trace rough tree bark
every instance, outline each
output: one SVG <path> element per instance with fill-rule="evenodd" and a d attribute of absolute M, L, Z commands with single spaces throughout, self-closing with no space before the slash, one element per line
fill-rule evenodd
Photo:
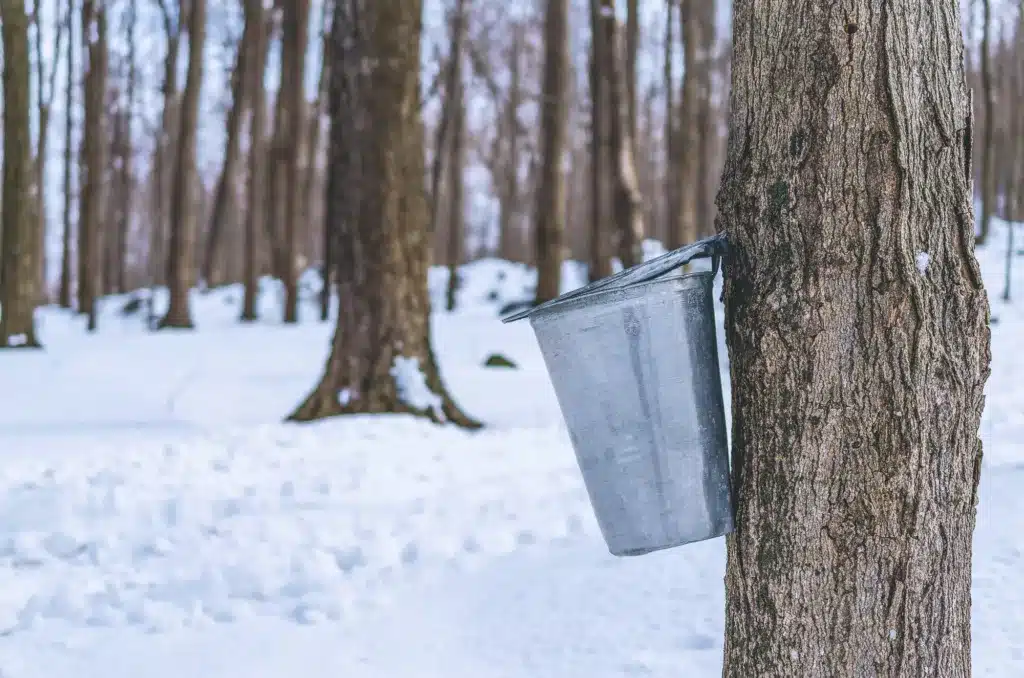
<path fill-rule="evenodd" d="M 849 0 L 840 5 L 819 0 L 740 0 L 734 4 L 734 61 L 727 161 L 718 198 L 719 224 L 734 248 L 726 263 L 726 326 L 732 381 L 732 432 L 737 531 L 728 537 L 725 670 L 726 678 L 815 676 L 964 678 L 970 675 L 971 548 L 982 449 L 978 434 L 990 357 L 987 301 L 974 251 L 970 178 L 971 116 L 956 0 Z"/>
<path fill-rule="evenodd" d="M 542 93 L 540 112 L 541 159 L 537 180 L 535 218 L 535 252 L 538 277 L 534 301 L 539 304 L 559 296 L 565 222 L 564 207 L 566 190 L 563 164 L 566 142 L 567 125 L 568 43 L 568 0 L 547 0 L 544 24 L 544 59 Z"/>
<path fill-rule="evenodd" d="M 87 315 L 87 329 L 94 332 L 97 322 L 96 300 L 101 280 L 101 254 L 100 242 L 106 191 L 105 173 L 108 138 L 106 128 L 105 98 L 108 66 L 107 23 L 107 11 L 103 0 L 82 0 L 82 33 L 86 59 L 83 142 L 81 146 L 81 194 L 79 204 L 79 273 L 78 278 L 79 312 Z"/>
<path fill-rule="evenodd" d="M 0 258 L 0 348 L 36 348 L 40 346 L 36 336 L 34 314 L 37 303 L 35 278 L 37 251 L 41 239 L 36 232 L 40 225 L 33 215 L 33 201 L 25 198 L 32 195 L 33 175 L 31 157 L 29 23 L 23 0 L 1 0 L 0 5 L 0 28 L 2 32 L 3 64 L 3 171 Z"/>
<path fill-rule="evenodd" d="M 429 256 L 428 208 L 424 187 L 424 133 L 420 107 L 420 76 L 421 0 L 337 0 L 333 17 L 327 222 L 336 240 L 339 310 L 331 352 L 321 381 L 290 419 L 304 421 L 340 414 L 405 412 L 471 427 L 480 426 L 457 407 L 443 383 L 431 344 L 427 276 Z"/>
<path fill-rule="evenodd" d="M 76 79 L 75 62 L 74 21 L 76 14 L 76 5 L 73 0 L 68 0 L 68 4 L 65 29 L 68 35 L 68 42 L 66 58 L 65 134 L 63 186 L 64 199 L 60 283 L 57 303 L 63 308 L 72 309 L 72 226 L 74 142 L 74 95 Z"/>
<path fill-rule="evenodd" d="M 247 47 L 253 56 L 249 59 L 247 76 L 249 80 L 250 108 L 250 135 L 246 200 L 244 276 L 244 289 L 243 306 L 240 321 L 251 322 L 257 319 L 256 307 L 258 286 L 256 241 L 262 227 L 261 221 L 265 216 L 261 211 L 265 186 L 266 134 L 266 91 L 263 82 L 265 72 L 271 27 L 269 21 L 265 18 L 261 0 L 245 0 L 245 22 L 252 25 L 251 40 Z"/>
<path fill-rule="evenodd" d="M 196 199 L 198 179 L 196 169 L 196 138 L 199 109 L 199 101 L 203 75 L 203 52 L 206 30 L 206 0 L 191 0 L 188 16 L 189 57 L 185 88 L 182 99 L 178 136 L 176 165 L 171 198 L 170 235 L 168 244 L 167 275 L 169 294 L 169 305 L 166 313 L 159 323 L 158 328 L 190 329 L 194 327 L 190 307 L 190 293 L 193 280 L 193 263 L 196 233 Z"/>
<path fill-rule="evenodd" d="M 984 122 L 981 155 L 981 215 L 976 242 L 981 245 L 988 237 L 992 213 L 995 208 L 995 185 L 993 141 L 995 126 L 995 94 L 992 81 L 991 50 L 991 0 L 982 0 L 983 15 L 982 24 L 982 36 L 980 49 L 981 77 Z"/>
<path fill-rule="evenodd" d="M 604 31 L 604 59 L 603 69 L 607 74 L 607 94 L 609 142 L 609 154 L 612 164 L 614 190 L 612 199 L 616 234 L 617 253 L 624 268 L 629 268 L 642 261 L 643 224 L 640 192 L 634 153 L 636 146 L 630 127 L 630 93 L 628 89 L 628 72 L 624 78 L 624 66 L 629 60 L 625 54 L 618 20 L 615 15 L 615 0 L 602 0 L 602 15 Z"/>
<path fill-rule="evenodd" d="M 247 106 L 247 60 L 250 52 L 247 47 L 251 41 L 252 24 L 246 21 L 244 25 L 236 55 L 231 78 L 231 91 L 232 101 L 226 119 L 226 144 L 224 161 L 214 194 L 214 202 L 200 269 L 200 278 L 208 287 L 217 283 L 214 277 L 215 262 L 230 208 L 235 197 L 234 190 L 236 175 L 241 156 L 240 137 L 242 120 Z"/>

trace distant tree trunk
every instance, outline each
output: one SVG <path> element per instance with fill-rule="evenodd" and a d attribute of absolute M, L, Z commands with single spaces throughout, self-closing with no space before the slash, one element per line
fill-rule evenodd
<path fill-rule="evenodd" d="M 298 221 L 301 216 L 301 188 L 299 163 L 302 140 L 302 116 L 305 102 L 304 89 L 305 55 L 308 38 L 309 0 L 290 0 L 283 4 L 282 35 L 282 82 L 279 97 L 282 103 L 278 107 L 278 160 L 275 173 L 283 182 L 279 194 L 284 203 L 276 214 L 283 214 L 283 221 L 277 230 L 281 237 L 282 247 L 283 281 L 285 292 L 284 323 L 298 322 L 298 272 L 297 268 L 298 246 Z"/>
<path fill-rule="evenodd" d="M 521 158 L 521 141 L 522 133 L 519 115 L 523 100 L 522 83 L 522 56 L 525 40 L 525 28 L 522 23 L 516 22 L 513 26 L 512 45 L 509 56 L 510 61 L 509 90 L 503 118 L 504 156 L 502 166 L 503 176 L 499 193 L 499 257 L 509 261 L 517 260 L 521 255 L 523 244 L 523 237 L 520 220 L 520 193 L 519 166 Z"/>
<path fill-rule="evenodd" d="M 445 96 L 451 99 L 451 131 L 449 148 L 450 156 L 448 166 L 449 187 L 447 260 L 449 277 L 446 288 L 446 310 L 450 312 L 456 309 L 456 295 L 459 285 L 459 265 L 463 256 L 465 234 L 464 221 L 464 201 L 465 127 L 466 104 L 461 63 L 463 58 L 461 51 L 455 54 L 454 49 L 451 56 L 454 75 L 452 79 L 453 88 L 445 92 Z M 461 0 L 457 11 L 463 16 L 454 22 L 453 30 L 465 31 L 465 0 Z M 453 48 L 462 46 L 463 38 L 453 38 Z"/>
<path fill-rule="evenodd" d="M 711 170 L 715 164 L 714 158 L 718 140 L 718 134 L 713 105 L 713 88 L 712 73 L 715 44 L 715 23 L 717 10 L 715 0 L 702 0 L 699 16 L 699 34 L 701 55 L 697 61 L 697 115 L 694 123 L 697 131 L 697 155 L 695 177 L 697 183 L 695 212 L 696 230 L 698 237 L 708 237 L 714 233 L 714 199 L 719 177 Z"/>
<path fill-rule="evenodd" d="M 133 209 L 134 177 L 133 160 L 134 154 L 132 130 L 134 114 L 136 79 L 136 44 L 137 0 L 130 0 L 127 15 L 128 71 L 125 109 L 122 113 L 122 130 L 120 135 L 120 147 L 119 151 L 120 165 L 118 172 L 120 179 L 120 207 L 115 256 L 116 265 L 115 286 L 118 293 L 127 291 L 126 271 L 128 254 L 128 241 L 131 228 Z"/>
<path fill-rule="evenodd" d="M 97 327 L 97 314 L 96 301 L 101 281 L 101 251 L 100 242 L 106 196 L 105 172 L 108 140 L 106 128 L 106 115 L 105 100 L 108 64 L 107 29 L 107 17 L 105 3 L 94 0 L 82 0 L 82 32 L 87 58 L 85 81 L 85 119 L 83 133 L 81 175 L 82 173 L 79 226 L 79 311 L 87 315 L 87 329 L 94 332 Z"/>
<path fill-rule="evenodd" d="M 65 118 L 65 138 L 63 188 L 64 195 L 61 268 L 58 301 L 61 308 L 72 309 L 72 228 L 73 182 L 74 143 L 73 139 L 74 127 L 74 94 L 76 79 L 75 61 L 74 20 L 76 6 L 73 0 L 68 0 L 66 27 L 68 38 L 66 61 Z"/>
<path fill-rule="evenodd" d="M 608 217 L 608 180 L 611 174 L 607 168 L 612 157 L 609 146 L 609 101 L 606 44 L 607 34 L 603 21 L 601 0 L 590 0 L 591 47 L 589 64 L 590 110 L 590 162 L 589 166 L 590 202 L 589 254 L 588 279 L 592 282 L 608 276 L 612 273 Z"/>
<path fill-rule="evenodd" d="M 314 213 L 314 187 L 317 183 L 318 171 L 318 160 L 320 153 L 320 137 L 329 80 L 330 50 L 330 26 L 332 7 L 331 0 L 327 0 L 323 5 L 321 62 L 316 99 L 310 107 L 308 126 L 309 135 L 306 146 L 307 160 L 303 183 L 301 204 L 305 214 L 310 216 L 302 221 L 311 221 Z M 320 297 L 320 318 L 322 322 L 328 321 L 332 287 L 331 240 L 323 216 L 318 221 L 321 236 L 323 282 Z"/>
<path fill-rule="evenodd" d="M 560 290 L 564 232 L 565 178 L 563 168 L 563 158 L 566 144 L 567 110 L 566 95 L 568 75 L 568 0 L 546 0 L 544 27 L 544 46 L 545 54 L 540 108 L 541 162 L 536 193 L 535 228 L 535 243 L 538 277 L 535 303 L 541 303 L 557 297 Z"/>
<path fill-rule="evenodd" d="M 246 199 L 244 278 L 244 294 L 241 321 L 246 322 L 257 320 L 256 304 L 258 291 L 257 258 L 256 241 L 261 230 L 260 220 L 267 217 L 262 213 L 263 195 L 266 186 L 264 167 L 266 156 L 266 92 L 264 81 L 271 26 L 265 18 L 261 0 L 245 0 L 245 22 L 252 26 L 248 48 L 253 56 L 249 61 L 247 75 L 251 100 L 250 135 Z"/>
<path fill-rule="evenodd" d="M 981 73 L 984 119 L 982 146 L 981 190 L 981 216 L 978 234 L 976 240 L 977 244 L 984 244 L 990 229 L 991 215 L 995 206 L 995 187 L 993 142 L 995 125 L 995 96 L 992 82 L 991 51 L 991 0 L 982 0 L 983 16 L 981 51 Z"/>
<path fill-rule="evenodd" d="M 166 251 L 170 195 L 167 169 L 173 165 L 175 156 L 172 140 L 176 138 L 178 89 L 177 81 L 179 45 L 187 13 L 184 0 L 179 5 L 177 20 L 173 19 L 163 0 L 160 1 L 166 45 L 162 91 L 162 112 L 154 156 L 153 170 L 154 180 L 154 212 L 151 226 L 149 255 L 151 281 L 154 288 L 149 307 L 149 326 L 155 328 L 157 323 L 155 308 L 155 289 L 165 278 L 167 260 Z"/>
<path fill-rule="evenodd" d="M 699 21 L 696 4 L 707 0 L 681 0 L 680 11 L 681 32 L 684 45 L 684 72 L 675 147 L 676 158 L 675 175 L 677 183 L 677 198 L 679 202 L 676 211 L 674 224 L 669 241 L 669 249 L 674 249 L 695 241 L 698 235 L 697 206 L 699 195 L 698 163 L 699 159 L 699 142 L 697 133 L 698 83 L 698 69 L 696 55 L 699 42 Z"/>
<path fill-rule="evenodd" d="M 971 675 L 971 549 L 982 451 L 978 435 L 990 358 L 987 299 L 974 251 L 970 178 L 971 112 L 963 68 L 963 45 L 955 2 L 855 0 L 840 11 L 802 0 L 748 0 L 734 4 L 734 60 L 728 156 L 718 199 L 719 221 L 730 240 L 724 297 L 732 386 L 732 456 L 738 530 L 728 538 L 724 678 L 812 676 L 965 678 Z"/>
<path fill-rule="evenodd" d="M 170 301 L 167 312 L 160 322 L 158 328 L 190 329 L 194 327 L 190 307 L 190 292 L 193 281 L 193 260 L 195 249 L 196 230 L 195 226 L 198 180 L 196 169 L 196 137 L 203 72 L 203 49 L 205 41 L 206 0 L 191 0 L 188 23 L 189 29 L 189 58 L 185 88 L 181 105 L 176 164 L 171 202 L 171 224 L 167 264 L 167 275 Z"/>
<path fill-rule="evenodd" d="M 663 82 L 665 106 L 664 111 L 665 166 L 664 171 L 664 199 L 665 206 L 664 219 L 660 226 L 662 230 L 661 238 L 664 244 L 671 245 L 675 240 L 674 233 L 678 206 L 678 184 L 676 170 L 678 161 L 676 148 L 678 124 L 674 93 L 675 86 L 673 65 L 674 43 L 673 28 L 675 17 L 676 0 L 666 0 L 665 7 L 666 11 L 665 40 L 663 47 Z"/>
<path fill-rule="evenodd" d="M 213 208 L 201 265 L 200 279 L 207 285 L 215 285 L 214 272 L 216 258 L 228 216 L 228 212 L 235 198 L 234 190 L 236 175 L 241 153 L 240 142 L 241 125 L 247 102 L 246 84 L 247 54 L 246 46 L 251 40 L 249 33 L 253 28 L 247 21 L 238 47 L 231 79 L 232 102 L 226 119 L 226 144 L 223 166 L 215 188 Z"/>
<path fill-rule="evenodd" d="M 23 0 L 0 0 L 0 27 L 3 50 L 3 171 L 0 258 L 0 348 L 40 347 L 35 331 L 34 312 L 37 304 L 35 272 L 38 246 L 42 239 L 36 234 L 40 224 L 33 218 L 32 201 L 24 198 L 32 195 L 33 178 L 31 157 L 29 23 Z"/>
<path fill-rule="evenodd" d="M 290 418 L 302 421 L 347 413 L 406 412 L 469 427 L 479 426 L 459 409 L 443 385 L 430 338 L 427 268 L 429 259 L 428 210 L 424 188 L 424 133 L 420 108 L 420 64 L 421 0 L 337 0 L 333 20 L 331 132 L 328 173 L 328 225 L 336 236 L 339 313 L 331 351 L 321 382 Z"/>
<path fill-rule="evenodd" d="M 35 161 L 35 216 L 40 224 L 33 234 L 39 241 L 33 244 L 32 248 L 36 255 L 35 270 L 33 277 L 36 282 L 36 295 L 38 303 L 46 303 L 48 299 L 46 280 L 45 249 L 45 238 L 47 230 L 47 206 L 45 185 L 46 169 L 46 162 L 48 154 L 48 133 L 55 90 L 56 77 L 65 24 L 59 15 L 55 15 L 54 20 L 55 31 L 53 51 L 53 56 L 48 74 L 46 68 L 46 61 L 43 54 L 43 17 L 41 0 L 34 0 L 33 9 L 33 21 L 36 27 L 36 96 L 38 131 Z"/>
<path fill-rule="evenodd" d="M 639 188 L 634 153 L 636 146 L 629 129 L 629 108 L 628 93 L 623 86 L 627 79 L 623 77 L 624 55 L 618 20 L 615 16 L 614 0 L 602 0 L 605 35 L 604 69 L 607 73 L 610 155 L 613 160 L 614 182 L 613 209 L 617 235 L 618 255 L 623 267 L 629 268 L 642 261 L 643 226 L 641 205 L 642 199 Z"/>

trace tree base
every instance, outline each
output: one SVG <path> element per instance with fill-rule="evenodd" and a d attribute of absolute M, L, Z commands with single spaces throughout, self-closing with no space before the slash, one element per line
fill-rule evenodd
<path fill-rule="evenodd" d="M 30 338 L 28 341 L 14 345 L 7 344 L 7 340 L 0 344 L 0 350 L 39 350 L 43 349 L 42 344 L 34 338 Z"/>
<path fill-rule="evenodd" d="M 167 315 L 162 318 L 156 325 L 156 330 L 171 329 L 194 330 L 195 326 L 191 318 L 186 317 L 184 318 Z"/>

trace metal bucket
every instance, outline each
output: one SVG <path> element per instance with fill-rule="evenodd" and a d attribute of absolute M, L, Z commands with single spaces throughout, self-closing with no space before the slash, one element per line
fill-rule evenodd
<path fill-rule="evenodd" d="M 612 555 L 638 555 L 723 535 L 733 530 L 728 451 L 714 317 L 713 280 L 726 241 L 720 236 L 668 254 L 506 319 L 530 318 L 571 437 L 576 456 L 600 529 Z M 698 256 L 715 256 L 712 272 L 665 276 L 667 272 Z"/>

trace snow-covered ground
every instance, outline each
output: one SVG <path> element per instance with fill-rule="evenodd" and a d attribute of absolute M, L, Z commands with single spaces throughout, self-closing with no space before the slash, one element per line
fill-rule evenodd
<path fill-rule="evenodd" d="M 486 260 L 466 267 L 462 311 L 436 315 L 434 326 L 446 379 L 459 401 L 488 427 L 471 434 L 402 417 L 351 418 L 302 427 L 280 423 L 314 383 L 324 360 L 330 332 L 309 304 L 299 327 L 280 326 L 271 285 L 261 299 L 265 321 L 247 328 L 236 324 L 241 290 L 218 290 L 195 298 L 198 332 L 150 334 L 137 318 L 117 314 L 125 299 L 107 300 L 98 335 L 85 335 L 81 321 L 48 309 L 42 320 L 46 352 L 0 354 L 0 675 L 4 678 L 262 678 L 603 677 L 646 676 L 710 678 L 720 672 L 723 619 L 724 541 L 719 539 L 629 560 L 610 557 L 598 532 L 550 385 L 528 324 L 500 325 L 496 309 L 521 295 L 530 275 L 522 267 Z M 994 364 L 982 434 L 987 447 L 975 550 L 973 650 L 976 676 L 1024 676 L 1024 353 L 1016 350 L 1024 335 L 1024 281 L 1016 306 L 1001 303 L 1003 234 L 980 254 L 992 295 Z M 483 360 L 497 351 L 520 363 L 519 370 L 485 369 Z M 438 298 L 445 280 L 438 270 L 430 282 Z M 567 264 L 570 288 L 579 271 Z"/>

